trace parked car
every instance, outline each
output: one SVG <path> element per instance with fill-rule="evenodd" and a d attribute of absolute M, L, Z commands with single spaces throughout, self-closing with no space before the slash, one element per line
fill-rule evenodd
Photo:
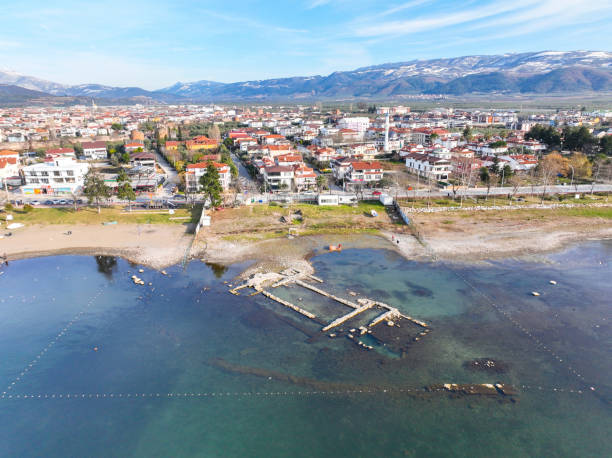
<path fill-rule="evenodd" d="M 58 204 L 61 205 L 66 205 L 68 204 L 67 200 L 61 199 L 63 200 L 59 200 Z"/>
<path fill-rule="evenodd" d="M 40 202 L 37 200 L 33 200 L 28 203 L 33 206 L 40 205 Z"/>
<path fill-rule="evenodd" d="M 49 200 L 45 200 L 47 201 L 44 201 L 44 205 L 50 206 L 48 205 L 53 205 L 53 201 Z"/>
<path fill-rule="evenodd" d="M 81 199 L 77 199 L 76 203 L 77 201 L 77 205 L 78 204 L 80 205 L 84 203 L 85 202 Z"/>
<path fill-rule="evenodd" d="M 50 202 L 52 202 L 52 205 L 59 205 L 60 201 L 59 199 L 54 199 Z"/>

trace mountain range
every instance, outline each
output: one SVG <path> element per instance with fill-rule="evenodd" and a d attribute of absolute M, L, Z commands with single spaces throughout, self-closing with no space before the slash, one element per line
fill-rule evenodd
<path fill-rule="evenodd" d="M 351 71 L 335 72 L 326 76 L 293 77 L 231 83 L 222 83 L 205 80 L 185 83 L 180 82 L 153 92 L 136 87 L 115 87 L 96 84 L 65 85 L 11 72 L 0 72 L 0 104 L 25 104 L 38 100 L 66 102 L 74 98 L 96 99 L 104 103 L 167 103 L 294 100 L 384 99 L 419 94 L 442 94 L 456 96 L 472 94 L 532 94 L 536 95 L 589 93 L 612 91 L 612 51 L 545 51 L 538 52 L 496 55 L 484 55 L 391 63 L 361 68 Z M 36 92 L 27 94 L 23 89 Z"/>

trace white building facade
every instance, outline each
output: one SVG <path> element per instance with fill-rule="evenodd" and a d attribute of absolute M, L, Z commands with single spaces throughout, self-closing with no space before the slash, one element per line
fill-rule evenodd
<path fill-rule="evenodd" d="M 70 195 L 78 193 L 83 188 L 85 176 L 89 168 L 89 164 L 78 162 L 72 158 L 63 158 L 59 157 L 41 163 L 23 167 L 22 171 L 25 180 L 25 184 L 22 188 L 22 193 L 27 194 Z"/>

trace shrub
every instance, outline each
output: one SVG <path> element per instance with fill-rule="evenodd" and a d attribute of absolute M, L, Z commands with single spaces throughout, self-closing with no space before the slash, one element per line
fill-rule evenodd
<path fill-rule="evenodd" d="M 14 210 L 14 206 L 10 203 L 6 203 L 4 207 L 6 211 L 12 211 Z"/>
<path fill-rule="evenodd" d="M 29 204 L 25 204 L 23 208 L 23 211 L 27 213 L 31 212 L 33 210 L 33 206 Z"/>

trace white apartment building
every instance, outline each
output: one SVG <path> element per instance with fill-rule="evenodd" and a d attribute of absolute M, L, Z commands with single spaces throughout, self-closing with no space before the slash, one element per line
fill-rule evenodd
<path fill-rule="evenodd" d="M 342 118 L 338 123 L 338 129 L 350 129 L 355 131 L 361 134 L 365 133 L 368 129 L 370 125 L 370 119 L 367 117 L 353 117 L 349 118 Z"/>
<path fill-rule="evenodd" d="M 106 142 L 102 141 L 96 141 L 92 142 L 82 142 L 83 151 L 83 155 L 89 160 L 99 160 L 107 158 L 107 153 Z"/>
<path fill-rule="evenodd" d="M 346 173 L 345 172 L 346 185 L 354 185 L 365 184 L 375 182 L 382 180 L 384 173 L 380 163 L 376 161 L 369 162 L 365 161 L 360 161 L 356 162 L 351 162 Z"/>
<path fill-rule="evenodd" d="M 89 169 L 89 164 L 77 162 L 75 159 L 68 157 L 57 157 L 52 159 L 47 159 L 45 162 L 23 167 L 22 172 L 25 180 L 25 184 L 22 188 L 23 194 L 75 194 L 83 187 L 85 175 Z"/>
<path fill-rule="evenodd" d="M 290 166 L 271 166 L 263 168 L 263 177 L 267 184 L 270 190 L 283 190 L 281 189 L 291 190 L 294 178 L 294 168 Z"/>
<path fill-rule="evenodd" d="M 426 178 L 439 181 L 448 179 L 452 169 L 452 165 L 449 160 L 440 158 L 430 155 L 415 153 L 410 153 L 406 158 L 406 166 L 410 172 Z"/>

